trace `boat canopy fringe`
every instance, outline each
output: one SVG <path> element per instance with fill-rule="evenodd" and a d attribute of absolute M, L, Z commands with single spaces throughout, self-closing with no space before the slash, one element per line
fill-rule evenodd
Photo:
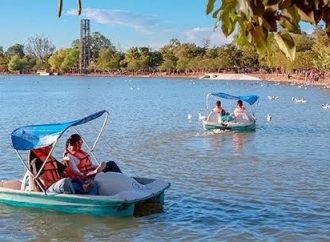
<path fill-rule="evenodd" d="M 48 124 L 34 125 L 24 126 L 16 129 L 11 133 L 11 137 L 12 145 L 15 150 L 30 150 L 43 147 L 48 146 L 56 142 L 68 128 L 86 123 L 98 118 L 108 111 L 104 110 L 99 112 L 98 112 L 77 120 L 62 123 Z"/>
<path fill-rule="evenodd" d="M 211 93 L 211 95 L 226 99 L 239 100 L 241 100 L 251 105 L 252 105 L 258 100 L 259 96 L 255 95 L 238 96 L 234 96 L 229 94 L 218 92 L 220 93 Z"/>

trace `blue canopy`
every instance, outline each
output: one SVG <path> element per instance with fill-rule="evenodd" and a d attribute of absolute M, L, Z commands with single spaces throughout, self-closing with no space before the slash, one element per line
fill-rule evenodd
<path fill-rule="evenodd" d="M 84 118 L 72 121 L 61 123 L 53 124 L 49 124 L 33 125 L 21 127 L 14 130 L 11 135 L 12 145 L 14 149 L 19 150 L 29 150 L 46 146 L 50 145 L 57 141 L 61 136 L 68 128 L 86 123 L 100 117 L 107 111 L 104 110 L 99 112 L 92 114 Z"/>
<path fill-rule="evenodd" d="M 259 96 L 254 95 L 240 96 L 235 96 L 224 93 L 218 92 L 220 93 L 211 93 L 211 95 L 226 99 L 241 100 L 250 104 L 251 105 L 252 105 L 258 100 Z"/>

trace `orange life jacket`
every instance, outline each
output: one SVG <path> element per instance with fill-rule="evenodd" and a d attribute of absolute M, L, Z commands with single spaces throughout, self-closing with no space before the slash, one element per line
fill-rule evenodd
<path fill-rule="evenodd" d="M 94 170 L 95 168 L 92 162 L 91 163 L 90 155 L 85 152 L 81 150 L 80 151 L 76 151 L 74 154 L 71 152 L 67 151 L 69 154 L 73 156 L 79 160 L 79 165 L 78 163 L 77 167 L 81 173 L 85 175 L 89 172 Z M 78 176 L 68 167 L 65 170 L 65 176 L 70 178 L 74 178 Z"/>
<path fill-rule="evenodd" d="M 40 180 L 45 189 L 47 189 L 54 183 L 61 179 L 61 177 L 58 171 L 58 166 L 55 159 L 54 158 L 50 156 L 46 162 L 46 163 L 40 176 L 39 177 Z M 39 151 L 35 150 L 33 152 L 43 163 L 47 155 Z"/>

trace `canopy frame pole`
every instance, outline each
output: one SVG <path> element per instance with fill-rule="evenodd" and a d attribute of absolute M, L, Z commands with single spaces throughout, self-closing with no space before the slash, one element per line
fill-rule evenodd
<path fill-rule="evenodd" d="M 209 96 L 213 94 L 212 93 L 208 93 L 206 97 L 206 111 L 208 115 L 209 105 Z"/>
<path fill-rule="evenodd" d="M 15 149 L 16 154 L 18 155 L 19 159 L 21 162 L 25 167 L 28 172 L 36 182 L 41 190 L 47 195 L 46 191 L 45 190 L 41 184 L 40 183 L 38 179 L 29 168 L 24 161 L 24 160 L 21 155 L 18 151 L 18 150 Z"/>
<path fill-rule="evenodd" d="M 96 145 L 97 144 L 100 137 L 104 130 L 109 118 L 109 112 L 107 111 L 104 113 L 106 114 L 105 119 L 104 118 L 103 124 L 97 137 L 92 147 L 91 151 L 94 151 L 94 149 Z"/>
<path fill-rule="evenodd" d="M 98 142 L 100 137 L 103 132 L 108 121 L 109 116 L 109 112 L 107 110 L 105 113 L 106 115 L 101 128 L 95 140 L 93 146 L 92 144 L 92 148 L 90 147 L 83 137 L 75 127 L 72 128 L 80 135 L 80 136 L 84 142 L 86 146 L 90 152 L 94 160 L 99 164 L 101 164 L 100 163 L 94 154 L 94 150 L 96 145 Z"/>
<path fill-rule="evenodd" d="M 93 158 L 97 163 L 98 164 L 100 164 L 98 160 L 95 156 L 93 152 L 88 144 L 79 131 L 74 127 L 73 128 L 78 135 L 79 133 L 79 135 L 88 149 Z"/>
<path fill-rule="evenodd" d="M 43 163 L 36 176 L 37 179 L 41 174 L 42 171 L 51 155 L 52 154 L 55 147 L 58 141 L 58 138 L 53 144 L 51 149 L 47 156 L 43 162 Z"/>

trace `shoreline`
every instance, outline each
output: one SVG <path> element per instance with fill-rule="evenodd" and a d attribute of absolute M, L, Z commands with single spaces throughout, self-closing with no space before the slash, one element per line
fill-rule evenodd
<path fill-rule="evenodd" d="M 160 73 L 156 72 L 154 73 L 136 74 L 114 73 L 91 73 L 85 74 L 73 73 L 69 73 L 58 75 L 47 75 L 50 76 L 77 76 L 100 77 L 137 77 L 148 78 L 152 77 L 167 78 L 183 78 L 190 79 L 188 78 L 203 80 L 233 80 L 256 81 L 261 81 L 281 83 L 291 84 L 298 85 L 319 86 L 323 86 L 325 88 L 330 88 L 330 75 L 325 78 L 318 81 L 305 81 L 301 76 L 294 74 L 290 75 L 290 79 L 287 74 L 271 73 L 273 74 L 265 73 L 187 73 L 172 73 L 174 74 L 166 73 Z M 25 76 L 42 76 L 35 73 L 27 74 L 5 73 L 0 73 L 0 76 Z"/>

